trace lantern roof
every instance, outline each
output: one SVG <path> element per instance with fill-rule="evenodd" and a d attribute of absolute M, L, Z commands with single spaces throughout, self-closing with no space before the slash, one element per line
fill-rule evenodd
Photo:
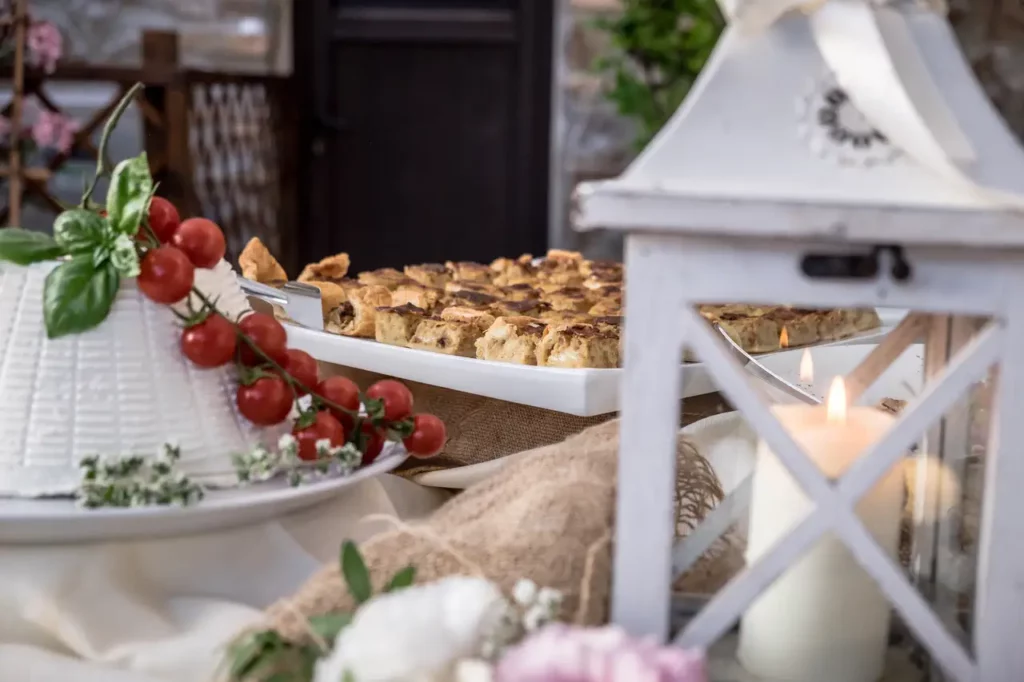
<path fill-rule="evenodd" d="M 791 7 L 786 0 L 750 0 L 740 7 L 723 7 L 731 21 L 684 103 L 650 144 L 618 179 L 581 184 L 576 192 L 576 229 L 642 230 L 771 237 L 820 238 L 856 243 L 926 243 L 1024 247 L 1024 150 L 991 103 L 972 72 L 942 11 L 912 4 L 880 5 L 860 0 L 825 0 L 814 7 Z"/>

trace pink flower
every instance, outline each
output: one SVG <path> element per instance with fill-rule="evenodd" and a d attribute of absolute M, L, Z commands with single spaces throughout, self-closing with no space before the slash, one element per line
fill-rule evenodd
<path fill-rule="evenodd" d="M 708 682 L 703 652 L 659 645 L 654 640 L 630 638 L 621 628 L 611 626 L 595 629 L 582 629 L 556 624 L 545 628 L 507 652 L 497 664 L 495 682 Z"/>
<path fill-rule="evenodd" d="M 30 23 L 26 35 L 26 45 L 28 52 L 28 60 L 30 64 L 43 70 L 47 73 L 52 73 L 63 53 L 63 39 L 59 30 L 52 23 L 44 21 Z"/>
<path fill-rule="evenodd" d="M 43 149 L 55 149 L 61 152 L 69 152 L 74 142 L 74 136 L 79 128 L 78 123 L 58 112 L 42 109 L 39 114 L 31 130 L 32 137 L 36 145 Z"/>

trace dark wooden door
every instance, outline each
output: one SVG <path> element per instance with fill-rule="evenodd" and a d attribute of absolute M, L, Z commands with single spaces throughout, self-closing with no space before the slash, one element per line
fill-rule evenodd
<path fill-rule="evenodd" d="M 306 0 L 296 3 L 296 77 L 303 81 L 301 105 L 305 119 L 300 197 L 306 196 L 302 234 L 297 235 L 300 256 L 308 261 L 341 251 L 350 252 L 354 270 L 451 259 L 484 261 L 502 255 L 543 251 L 547 240 L 553 20 L 553 0 Z"/>

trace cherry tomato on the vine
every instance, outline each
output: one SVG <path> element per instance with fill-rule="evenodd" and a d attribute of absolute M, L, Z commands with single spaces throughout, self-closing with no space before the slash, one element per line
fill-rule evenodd
<path fill-rule="evenodd" d="M 327 439 L 332 446 L 338 447 L 346 443 L 346 432 L 342 425 L 333 415 L 325 411 L 321 411 L 316 414 L 314 423 L 304 428 L 295 427 L 292 432 L 298 443 L 298 455 L 302 460 L 311 461 L 317 460 L 316 443 L 321 440 Z"/>
<path fill-rule="evenodd" d="M 283 365 L 287 359 L 287 333 L 281 324 L 271 316 L 263 313 L 252 313 L 242 318 L 239 322 L 239 329 L 265 354 L 278 364 Z M 241 359 L 244 364 L 251 366 L 262 364 L 264 360 L 243 340 L 239 340 Z"/>
<path fill-rule="evenodd" d="M 413 403 L 413 398 L 411 393 L 405 385 L 396 380 L 386 379 L 371 385 L 365 393 L 368 398 L 382 400 L 384 408 L 384 418 L 388 421 L 396 421 L 404 419 L 411 414 Z"/>
<path fill-rule="evenodd" d="M 446 428 L 442 420 L 432 414 L 418 414 L 413 417 L 414 427 L 413 432 L 402 441 L 410 455 L 417 458 L 428 458 L 437 455 L 443 448 L 446 442 Z"/>
<path fill-rule="evenodd" d="M 366 466 L 373 463 L 380 454 L 386 441 L 384 434 L 370 422 L 364 421 L 361 425 L 361 431 L 366 437 L 366 446 L 363 452 L 362 461 L 362 465 Z"/>
<path fill-rule="evenodd" d="M 244 417 L 256 425 L 267 426 L 278 424 L 285 420 L 290 412 L 293 401 L 293 394 L 284 381 L 277 377 L 261 377 L 251 384 L 247 385 L 240 385 L 237 391 L 236 400 L 239 410 Z"/>
<path fill-rule="evenodd" d="M 318 367 L 317 362 L 314 358 L 304 351 L 296 349 L 288 349 L 283 367 L 287 373 L 299 383 L 313 390 L 316 388 L 318 379 Z M 304 395 L 305 391 L 297 387 L 298 395 Z"/>
<path fill-rule="evenodd" d="M 191 218 L 182 222 L 171 238 L 171 243 L 184 252 L 195 266 L 201 268 L 213 268 L 223 259 L 226 249 L 226 242 L 222 230 L 213 222 L 204 218 Z"/>
<path fill-rule="evenodd" d="M 148 251 L 141 261 L 138 285 L 143 294 L 155 302 L 165 304 L 173 304 L 185 298 L 191 291 L 194 280 L 194 267 L 185 254 L 174 246 L 162 246 Z"/>
<path fill-rule="evenodd" d="M 359 388 L 354 382 L 347 378 L 340 376 L 333 376 L 323 380 L 316 386 L 316 393 L 326 400 L 345 409 L 352 413 L 341 412 L 332 407 L 328 407 L 347 429 L 351 429 L 354 422 L 354 414 L 359 412 L 360 404 Z"/>
<path fill-rule="evenodd" d="M 170 242 L 175 232 L 181 223 L 180 216 L 175 206 L 169 201 L 161 197 L 152 197 L 148 213 L 148 225 L 162 245 Z M 140 237 L 145 234 L 144 229 L 140 227 Z"/>
<path fill-rule="evenodd" d="M 197 366 L 205 368 L 219 367 L 229 362 L 233 358 L 236 348 L 236 331 L 234 326 L 222 316 L 217 314 L 211 314 L 206 319 L 199 323 L 183 330 L 181 341 L 181 347 L 183 354 Z"/>

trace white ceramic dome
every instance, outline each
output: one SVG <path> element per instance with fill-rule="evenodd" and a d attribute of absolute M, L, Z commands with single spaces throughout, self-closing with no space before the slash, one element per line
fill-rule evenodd
<path fill-rule="evenodd" d="M 144 298 L 133 279 L 124 279 L 108 319 L 91 331 L 52 340 L 46 338 L 42 302 L 44 279 L 57 263 L 41 263 L 24 267 L 0 261 L 0 496 L 32 497 L 73 493 L 80 480 L 79 460 L 92 455 L 156 455 L 166 442 L 181 446 L 181 468 L 187 475 L 201 475 L 204 483 L 218 485 L 234 483 L 230 455 L 249 450 L 260 440 L 261 432 L 236 412 L 234 397 L 237 386 L 233 368 L 201 369 L 194 366 L 180 353 L 180 325 L 170 309 Z M 219 309 L 233 317 L 249 308 L 230 265 L 223 261 L 213 270 L 197 271 L 196 286 L 218 302 Z"/>

